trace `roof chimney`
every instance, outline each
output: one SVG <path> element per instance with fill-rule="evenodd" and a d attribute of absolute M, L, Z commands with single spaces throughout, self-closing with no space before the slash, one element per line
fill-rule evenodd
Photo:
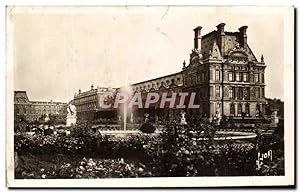
<path fill-rule="evenodd" d="M 194 39 L 194 48 L 199 50 L 200 52 L 201 50 L 201 39 L 202 41 L 201 31 L 202 27 L 200 26 L 196 27 L 194 30 L 195 34 Z"/>
<path fill-rule="evenodd" d="M 264 63 L 264 57 L 262 53 L 261 58 L 261 63 Z"/>
<path fill-rule="evenodd" d="M 241 43 L 242 47 L 245 48 L 247 47 L 247 30 L 248 26 L 243 26 L 239 28 L 240 33 Z"/>
<path fill-rule="evenodd" d="M 227 24 L 223 23 L 220 23 L 220 24 L 216 26 L 220 35 L 225 35 L 225 33 L 224 26 Z"/>
<path fill-rule="evenodd" d="M 221 54 L 222 55 L 224 55 L 225 51 L 225 33 L 224 26 L 227 24 L 223 23 L 220 23 L 220 24 L 216 26 L 218 31 L 218 37 L 219 35 L 218 42 L 220 48 Z"/>

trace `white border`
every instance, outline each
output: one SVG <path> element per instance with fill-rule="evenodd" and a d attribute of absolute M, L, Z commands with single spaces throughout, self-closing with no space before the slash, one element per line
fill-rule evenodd
<path fill-rule="evenodd" d="M 7 172 L 7 186 L 12 187 L 197 187 L 242 186 L 253 186 L 290 185 L 294 184 L 294 100 L 294 19 L 294 13 L 292 7 L 286 7 L 283 12 L 279 13 L 285 15 L 284 26 L 284 32 L 283 36 L 285 41 L 284 48 L 284 82 L 285 88 L 284 92 L 285 112 L 285 160 L 286 176 L 244 177 L 177 177 L 167 178 L 163 177 L 151 178 L 142 178 L 112 179 L 102 179 L 98 180 L 94 179 L 46 180 L 17 180 L 13 179 L 13 155 L 13 111 L 6 111 L 6 121 L 7 126 L 6 139 L 7 146 L 6 150 L 7 158 L 6 156 L 7 165 L 6 169 L 11 172 Z M 6 96 L 7 98 L 6 109 L 13 109 L 13 80 L 13 59 L 12 52 L 7 51 L 7 85 Z M 8 45 L 12 45 L 11 43 L 13 40 L 8 34 L 7 41 Z M 236 7 L 237 10 L 246 7 Z M 248 7 L 249 10 L 256 7 Z M 18 5 L 23 4 L 18 1 Z"/>

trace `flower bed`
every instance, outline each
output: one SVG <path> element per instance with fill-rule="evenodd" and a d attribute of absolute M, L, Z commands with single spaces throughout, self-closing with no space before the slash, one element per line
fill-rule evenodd
<path fill-rule="evenodd" d="M 65 178 L 63 179 L 72 178 L 111 178 L 134 177 L 142 176 L 144 177 L 152 175 L 150 171 L 142 164 L 135 161 L 130 160 L 118 159 L 108 159 L 88 158 L 77 156 L 67 156 L 59 154 L 54 156 L 44 155 L 33 155 L 29 154 L 27 155 L 22 155 L 17 157 L 19 163 L 16 168 L 15 175 L 17 179 L 58 179 Z"/>
<path fill-rule="evenodd" d="M 280 140 L 273 136 L 267 139 L 259 137 L 255 139 L 241 141 L 227 140 L 219 141 L 214 139 L 216 131 L 213 125 L 203 124 L 192 126 L 181 126 L 174 123 L 167 126 L 165 130 L 158 135 L 148 134 L 129 135 L 125 137 L 115 136 L 100 136 L 81 126 L 79 131 L 76 127 L 70 135 L 36 135 L 32 136 L 23 134 L 15 136 L 15 147 L 18 157 L 52 155 L 52 156 L 63 155 L 69 157 L 79 155 L 102 161 L 99 166 L 92 164 L 93 168 L 86 168 L 81 171 L 82 167 L 78 160 L 82 161 L 83 157 L 78 157 L 71 166 L 65 167 L 66 172 L 70 172 L 73 174 L 63 175 L 72 178 L 96 178 L 100 176 L 123 177 L 150 176 L 150 173 L 145 174 L 136 171 L 132 174 L 124 172 L 127 160 L 133 160 L 140 165 L 144 165 L 143 171 L 151 171 L 151 176 L 222 176 L 282 175 L 284 174 L 283 161 L 283 146 L 277 147 Z M 255 163 L 257 156 L 257 145 L 260 151 L 271 149 L 274 150 L 274 161 L 263 167 L 265 169 L 257 171 Z M 32 170 L 27 170 L 23 168 L 18 176 L 28 176 Z M 113 172 L 115 167 L 119 168 L 122 172 L 118 175 Z M 100 165 L 102 165 L 108 173 L 101 173 Z M 204 136 L 210 140 L 201 140 Z M 59 177 L 59 175 L 53 173 L 53 177 Z M 49 170 L 57 171 L 57 167 Z M 51 176 L 48 172 L 47 177 Z M 26 174 L 22 174 L 25 170 Z"/>

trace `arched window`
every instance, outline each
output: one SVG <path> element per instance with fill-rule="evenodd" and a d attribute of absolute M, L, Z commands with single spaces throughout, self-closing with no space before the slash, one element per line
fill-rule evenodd
<path fill-rule="evenodd" d="M 235 107 L 234 103 L 231 103 L 230 106 L 230 115 L 234 116 L 235 114 Z"/>
<path fill-rule="evenodd" d="M 242 104 L 240 102 L 238 105 L 238 116 L 241 116 L 242 114 Z"/>

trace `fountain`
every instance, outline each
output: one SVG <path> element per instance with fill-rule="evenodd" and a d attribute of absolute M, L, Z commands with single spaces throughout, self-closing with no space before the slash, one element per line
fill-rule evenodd
<path fill-rule="evenodd" d="M 133 113 L 131 111 L 130 116 L 130 122 L 133 123 L 134 122 L 133 119 Z"/>
<path fill-rule="evenodd" d="M 122 115 L 123 117 L 123 131 L 126 131 L 127 129 L 127 114 L 130 113 L 131 113 L 131 109 L 128 109 L 128 105 L 127 102 L 124 102 L 124 105 L 123 103 L 120 109 L 119 107 L 119 120 L 120 122 Z M 126 86 L 122 88 L 121 87 L 120 92 L 125 94 L 130 97 L 132 94 L 133 93 L 131 88 L 130 86 Z M 131 115 L 131 120 L 133 120 L 133 118 Z"/>
<path fill-rule="evenodd" d="M 126 131 L 127 117 L 127 106 L 128 105 L 124 104 L 123 115 L 124 119 L 123 117 L 123 130 Z"/>

